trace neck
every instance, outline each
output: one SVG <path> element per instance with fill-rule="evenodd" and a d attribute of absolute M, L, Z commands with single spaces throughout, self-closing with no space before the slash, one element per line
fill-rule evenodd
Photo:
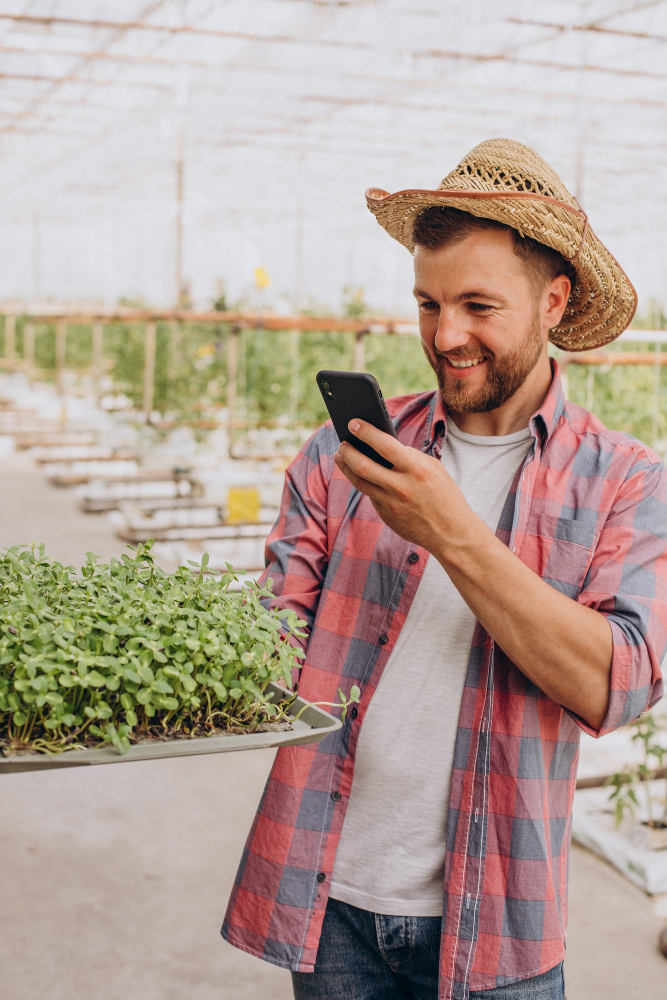
<path fill-rule="evenodd" d="M 491 411 L 464 413 L 448 411 L 448 417 L 452 419 L 458 428 L 466 433 L 482 436 L 501 436 L 510 434 L 528 427 L 530 419 L 543 403 L 552 381 L 552 374 L 549 358 L 545 348 L 537 364 L 515 394 L 501 406 Z"/>

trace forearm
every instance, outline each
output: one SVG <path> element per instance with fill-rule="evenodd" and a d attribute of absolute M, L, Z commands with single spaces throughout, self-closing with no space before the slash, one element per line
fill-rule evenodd
<path fill-rule="evenodd" d="M 600 727 L 606 715 L 609 702 L 612 652 L 612 632 L 609 624 L 603 615 L 570 599 L 547 584 L 513 554 L 471 511 L 453 542 L 451 533 L 437 541 L 431 549 L 477 618 L 499 646 L 519 669 L 553 700 L 574 712 L 596 729 Z"/>

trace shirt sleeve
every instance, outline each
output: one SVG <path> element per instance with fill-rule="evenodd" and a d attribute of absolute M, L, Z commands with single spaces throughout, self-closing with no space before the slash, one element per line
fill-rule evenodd
<path fill-rule="evenodd" d="M 667 486 L 663 465 L 647 456 L 633 466 L 621 488 L 602 529 L 579 600 L 583 604 L 603 614 L 611 626 L 613 642 L 610 701 L 607 714 L 599 730 L 595 730 L 577 716 L 573 716 L 582 729 L 596 738 L 634 720 L 658 701 L 663 693 L 661 662 L 667 649 Z"/>
<path fill-rule="evenodd" d="M 329 446 L 333 441 L 333 432 L 329 424 L 325 424 L 308 440 L 286 471 L 279 515 L 267 539 L 265 550 L 265 569 L 259 581 L 263 586 L 271 579 L 274 598 L 263 600 L 267 607 L 294 610 L 299 618 L 305 620 L 308 633 L 312 627 L 329 558 L 327 511 L 328 490 L 333 466 L 333 451 Z M 292 635 L 287 638 L 295 648 L 307 649 L 308 638 L 299 638 Z M 293 683 L 297 684 L 300 668 L 293 671 Z"/>

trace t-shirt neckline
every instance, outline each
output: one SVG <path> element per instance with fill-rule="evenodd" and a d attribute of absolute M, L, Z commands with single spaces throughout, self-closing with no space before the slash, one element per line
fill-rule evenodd
<path fill-rule="evenodd" d="M 478 446 L 490 447 L 497 446 L 505 446 L 530 440 L 532 435 L 529 427 L 527 427 L 508 435 L 475 435 L 461 431 L 450 417 L 447 423 L 447 434 L 462 442 Z"/>

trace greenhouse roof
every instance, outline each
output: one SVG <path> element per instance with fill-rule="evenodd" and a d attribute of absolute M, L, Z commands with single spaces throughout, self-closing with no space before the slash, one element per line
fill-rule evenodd
<path fill-rule="evenodd" d="M 203 0 L 5 0 L 0 3 L 0 201 L 5 235 L 0 253 L 0 299 L 27 302 L 95 301 L 111 306 L 123 295 L 161 306 L 176 302 L 179 283 L 188 283 L 194 303 L 207 306 L 222 278 L 232 299 L 242 295 L 249 306 L 312 301 L 336 306 L 344 284 L 363 287 L 368 303 L 389 312 L 409 311 L 410 263 L 405 251 L 377 227 L 364 206 L 364 188 L 434 187 L 472 145 L 499 134 L 527 142 L 550 161 L 589 213 L 593 227 L 623 264 L 644 300 L 661 297 L 667 273 L 667 205 L 665 192 L 667 3 L 596 0 L 469 0 L 266 0 L 214 2 Z M 261 266 L 272 283 L 261 290 L 252 275 Z"/>

